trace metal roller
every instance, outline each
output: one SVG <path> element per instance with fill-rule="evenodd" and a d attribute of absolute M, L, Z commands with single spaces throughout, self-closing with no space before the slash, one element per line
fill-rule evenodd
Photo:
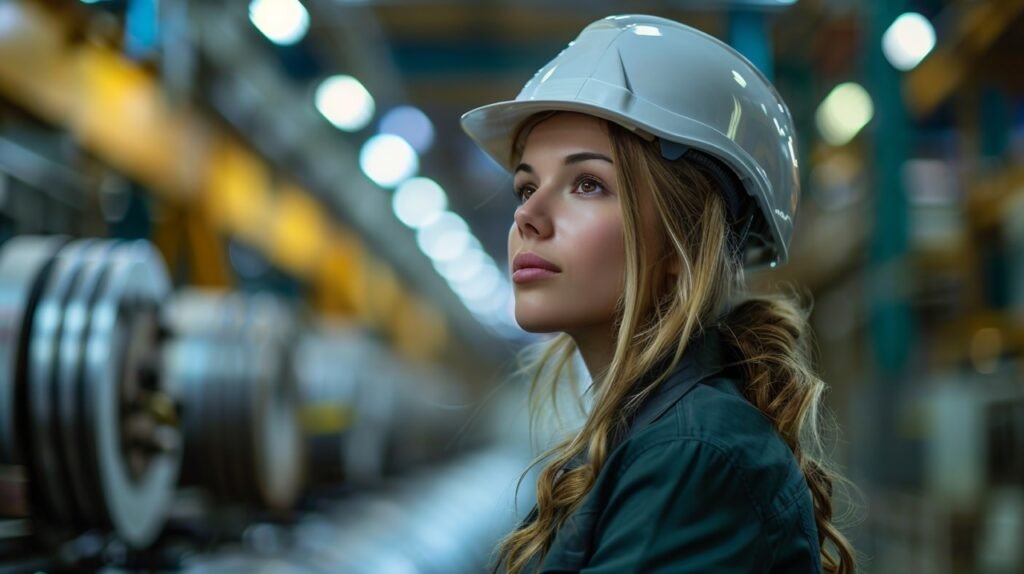
<path fill-rule="evenodd" d="M 258 471 L 260 496 L 268 508 L 283 510 L 291 508 L 300 493 L 304 478 L 303 434 L 299 417 L 297 384 L 290 353 L 273 353 L 272 344 L 247 346 L 247 350 L 253 355 L 247 363 L 253 371 L 253 376 L 261 380 L 261 386 L 267 390 L 259 395 L 256 413 L 258 413 L 256 463 Z"/>
<path fill-rule="evenodd" d="M 111 255 L 110 265 L 92 306 L 86 341 L 82 400 L 86 459 L 96 464 L 90 470 L 99 488 L 98 506 L 105 510 L 105 519 L 129 546 L 142 547 L 151 542 L 159 532 L 174 492 L 181 459 L 180 436 L 174 402 L 165 388 L 160 365 L 160 349 L 163 335 L 160 320 L 160 308 L 171 292 L 165 266 L 148 242 L 136 241 L 117 245 Z"/>
<path fill-rule="evenodd" d="M 196 341 L 174 338 L 164 346 L 162 363 L 165 369 L 164 377 L 169 391 L 180 400 L 181 410 L 180 420 L 183 443 L 183 457 L 179 477 L 179 484 L 187 486 L 197 484 L 199 480 L 195 473 L 199 467 L 191 462 L 205 457 L 200 451 L 205 443 L 195 434 L 201 431 L 200 426 L 193 421 L 202 418 L 204 405 L 191 394 L 199 388 L 190 384 L 196 370 L 201 372 L 201 363 L 206 360 L 206 355 L 192 351 L 192 357 L 181 357 L 189 354 L 188 344 Z"/>
<path fill-rule="evenodd" d="M 462 441 L 461 433 L 471 412 L 464 388 L 440 371 L 423 365 L 411 366 L 355 327 L 333 326 L 319 329 L 303 337 L 297 350 L 304 419 L 312 453 L 311 466 L 319 482 L 343 481 L 356 484 L 377 482 L 384 474 L 405 472 L 417 465 L 452 454 Z"/>
<path fill-rule="evenodd" d="M 310 469 L 314 479 L 320 484 L 336 484 L 341 482 L 356 485 L 378 482 L 384 473 L 385 457 L 392 430 L 393 396 L 390 380 L 379 378 L 377 366 L 383 352 L 379 345 L 353 328 L 334 326 L 319 329 L 303 337 L 295 351 L 301 398 L 303 423 L 310 455 Z"/>
<path fill-rule="evenodd" d="M 184 484 L 205 486 L 220 499 L 247 503 L 278 511 L 288 510 L 293 506 L 300 492 L 304 476 L 302 435 L 298 417 L 298 400 L 292 353 L 292 342 L 295 320 L 287 306 L 272 296 L 206 292 L 191 290 L 178 295 L 168 310 L 168 321 L 177 335 L 168 352 L 170 376 L 183 391 L 185 416 L 186 460 L 183 475 Z"/>
<path fill-rule="evenodd" d="M 188 288 L 177 292 L 167 308 L 167 323 L 173 331 L 192 336 L 203 335 L 268 339 L 291 345 L 298 328 L 297 320 L 293 309 L 278 297 L 264 292 L 251 293 L 229 292 L 206 289 Z"/>
<path fill-rule="evenodd" d="M 237 500 L 245 497 L 235 489 L 237 481 L 233 468 L 237 450 L 242 447 L 234 433 L 239 423 L 229 418 L 239 408 L 229 409 L 230 403 L 239 401 L 232 388 L 232 379 L 237 379 L 241 373 L 231 373 L 237 352 L 221 339 L 209 336 L 176 337 L 168 346 L 165 355 L 165 364 L 170 378 L 182 399 L 184 448 L 185 457 L 182 464 L 181 485 L 206 487 L 219 497 Z"/>
<path fill-rule="evenodd" d="M 298 328 L 298 323 L 296 315 L 292 308 L 280 298 L 269 293 L 261 292 L 254 293 L 237 293 L 233 295 L 241 301 L 237 304 L 243 309 L 244 321 L 241 327 L 248 337 L 270 340 L 289 345 L 293 344 L 294 338 Z"/>
<path fill-rule="evenodd" d="M 85 261 L 84 254 L 94 243 L 90 240 L 82 240 L 65 245 L 57 254 L 55 264 L 33 315 L 33 328 L 29 352 L 28 387 L 29 440 L 31 447 L 31 486 L 37 518 L 46 520 L 56 525 L 70 525 L 75 518 L 72 506 L 72 487 L 69 474 L 58 451 L 56 378 L 59 344 L 65 308 Z"/>
<path fill-rule="evenodd" d="M 355 411 L 358 374 L 349 359 L 352 354 L 348 347 L 340 344 L 335 345 L 332 339 L 320 333 L 312 333 L 303 336 L 296 349 L 296 366 L 299 383 L 303 431 L 307 438 L 310 467 L 310 481 L 316 483 L 333 483 L 342 481 L 347 473 L 343 462 L 345 453 L 344 438 L 352 429 Z"/>
<path fill-rule="evenodd" d="M 44 540 L 54 544 L 83 531 L 111 532 L 129 546 L 139 548 L 152 542 L 163 523 L 176 480 L 180 453 L 174 399 L 164 391 L 158 362 L 162 336 L 159 308 L 171 290 L 163 262 L 146 241 L 126 242 L 86 239 L 69 242 L 66 238 L 22 237 L 5 242 L 0 258 L 0 351 L 0 451 L 6 464 L 23 464 L 27 474 L 32 516 Z"/>
<path fill-rule="evenodd" d="M 395 401 L 396 403 L 395 389 L 391 380 L 377 375 L 376 370 L 371 367 L 357 387 L 356 406 L 352 428 L 345 438 L 344 445 L 344 462 L 348 478 L 358 484 L 368 483 L 384 475 L 388 470 L 388 453 L 395 438 L 396 427 L 401 424 L 396 416 Z M 375 357 L 371 364 L 378 363 L 379 357 Z"/>
<path fill-rule="evenodd" d="M 0 257 L 0 464 L 20 464 L 24 462 L 21 446 L 20 423 L 26 410 L 23 404 L 25 374 L 27 367 L 29 341 L 31 337 L 31 319 L 52 266 L 56 253 L 66 242 L 67 238 L 15 237 L 5 242 Z"/>
<path fill-rule="evenodd" d="M 223 364 L 217 403 L 221 428 L 219 433 L 223 441 L 219 446 L 219 452 L 214 456 L 220 456 L 225 465 L 227 481 L 222 483 L 222 495 L 250 503 L 256 501 L 256 469 L 254 461 L 256 420 L 254 402 L 260 390 L 254 381 L 248 379 L 249 372 L 246 365 L 243 346 L 235 341 L 224 341 L 219 344 L 221 360 Z"/>
<path fill-rule="evenodd" d="M 224 324 L 230 321 L 228 317 L 239 312 L 229 304 L 228 293 L 207 290 L 187 289 L 182 289 L 175 292 L 174 296 L 165 308 L 165 321 L 173 333 L 184 336 L 223 335 L 225 331 Z"/>
<path fill-rule="evenodd" d="M 273 510 L 287 510 L 293 505 L 301 487 L 302 471 L 300 433 L 293 387 L 287 383 L 280 356 L 270 344 L 201 337 L 178 345 L 175 361 L 191 364 L 181 382 L 187 386 L 186 423 L 187 476 L 191 483 L 206 485 L 222 499 L 256 504 Z"/>
<path fill-rule="evenodd" d="M 68 474 L 72 495 L 72 503 L 79 526 L 86 529 L 106 525 L 103 513 L 96 505 L 99 494 L 99 487 L 89 469 L 94 465 L 84 458 L 86 450 L 81 442 L 87 431 L 83 419 L 83 390 L 82 367 L 84 359 L 84 346 L 93 304 L 100 284 L 109 266 L 111 251 L 115 242 L 98 242 L 86 246 L 81 253 L 82 265 L 77 282 L 65 305 L 57 361 L 58 372 L 55 391 L 57 396 L 57 429 L 59 451 Z"/>

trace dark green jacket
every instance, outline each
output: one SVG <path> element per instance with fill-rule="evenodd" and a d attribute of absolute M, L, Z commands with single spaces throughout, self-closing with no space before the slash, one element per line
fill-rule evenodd
<path fill-rule="evenodd" d="M 740 394 L 742 373 L 725 367 L 718 333 L 711 332 L 691 345 L 678 368 L 639 409 L 630 428 L 612 452 L 579 510 L 560 528 L 542 564 L 541 572 L 634 573 L 812 573 L 821 571 L 818 540 L 810 491 L 791 451 L 766 417 Z"/>

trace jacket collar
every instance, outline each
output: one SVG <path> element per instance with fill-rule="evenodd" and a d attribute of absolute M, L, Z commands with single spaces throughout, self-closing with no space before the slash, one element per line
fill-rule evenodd
<path fill-rule="evenodd" d="M 632 418 L 626 436 L 633 435 L 659 418 L 699 383 L 725 370 L 727 357 L 718 329 L 711 326 L 692 338 L 678 364 L 672 372 L 641 404 Z M 666 368 L 669 359 L 665 359 L 654 368 L 650 374 L 642 379 L 641 385 L 649 383 Z"/>
<path fill-rule="evenodd" d="M 612 447 L 609 452 L 626 440 L 661 417 L 698 384 L 725 370 L 728 366 L 729 357 L 722 345 L 721 338 L 717 328 L 710 327 L 692 337 L 679 362 L 672 372 L 641 404 L 629 420 L 629 424 L 612 438 Z M 643 388 L 667 368 L 670 358 L 665 358 L 657 363 L 637 384 L 637 388 Z M 585 449 L 578 454 L 559 470 L 558 477 L 566 471 L 579 465 L 589 456 Z"/>
<path fill-rule="evenodd" d="M 672 372 L 643 402 L 631 418 L 629 427 L 619 434 L 617 440 L 613 440 L 612 450 L 628 438 L 654 422 L 663 415 L 699 383 L 726 370 L 730 357 L 721 342 L 721 337 L 717 328 L 711 327 L 692 337 L 679 362 Z M 648 384 L 669 365 L 667 357 L 655 365 L 651 372 L 638 383 L 638 387 Z M 557 472 L 559 477 L 568 470 L 581 464 L 587 457 L 587 453 L 584 449 Z M 524 526 L 535 519 L 537 510 L 535 505 L 519 527 Z"/>

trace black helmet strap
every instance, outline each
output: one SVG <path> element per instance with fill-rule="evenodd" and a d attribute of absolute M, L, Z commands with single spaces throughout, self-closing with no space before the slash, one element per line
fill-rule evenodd
<path fill-rule="evenodd" d="M 730 252 L 737 257 L 741 255 L 740 250 L 744 247 L 754 219 L 756 207 L 734 172 L 717 159 L 708 154 L 681 143 L 659 138 L 661 153 L 664 158 L 670 161 L 676 161 L 682 158 L 690 162 L 709 178 L 721 191 L 726 203 L 730 228 L 729 241 Z"/>

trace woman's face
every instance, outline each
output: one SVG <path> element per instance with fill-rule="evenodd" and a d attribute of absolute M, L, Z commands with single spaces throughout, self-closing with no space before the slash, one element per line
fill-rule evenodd
<path fill-rule="evenodd" d="M 522 203 L 516 210 L 508 241 L 510 267 L 514 286 L 516 320 L 523 329 L 532 332 L 578 332 L 595 328 L 610 328 L 614 320 L 616 306 L 624 287 L 625 253 L 622 217 L 615 177 L 611 144 L 602 121 L 582 114 L 560 113 L 537 124 L 528 134 L 520 162 L 514 171 L 514 187 Z M 531 254 L 547 261 L 531 260 Z"/>

